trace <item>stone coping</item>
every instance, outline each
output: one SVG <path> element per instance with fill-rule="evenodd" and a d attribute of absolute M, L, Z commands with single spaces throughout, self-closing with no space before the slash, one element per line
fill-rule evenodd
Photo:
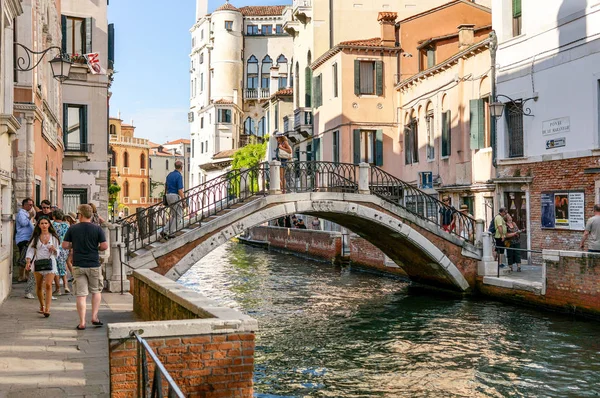
<path fill-rule="evenodd" d="M 588 257 L 600 259 L 600 253 L 592 253 L 585 251 L 571 251 L 551 250 L 543 249 L 542 254 L 543 260 L 552 261 L 559 261 L 561 257 L 578 258 Z"/>
<path fill-rule="evenodd" d="M 185 320 L 171 320 L 112 324 L 108 324 L 108 339 L 115 339 L 128 338 L 131 330 L 143 330 L 142 337 L 158 337 L 209 334 L 217 334 L 247 332 L 255 332 L 258 328 L 258 321 L 234 309 L 222 306 L 218 303 L 151 270 L 145 269 L 134 271 L 133 278 L 149 286 L 158 293 L 166 297 L 202 318 Z"/>

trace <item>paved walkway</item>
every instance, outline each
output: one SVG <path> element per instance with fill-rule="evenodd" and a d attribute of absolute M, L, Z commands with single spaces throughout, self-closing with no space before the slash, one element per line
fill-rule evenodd
<path fill-rule="evenodd" d="M 75 297 L 71 295 L 60 296 L 52 302 L 51 315 L 48 319 L 37 313 L 39 306 L 38 300 L 23 299 L 24 284 L 13 285 L 11 296 L 0 306 L 0 398 L 10 397 L 27 398 L 39 397 L 48 398 L 73 396 L 74 397 L 109 397 L 108 342 L 106 332 L 106 326 L 98 328 L 91 327 L 91 302 L 88 298 L 88 328 L 84 331 L 74 330 L 78 323 L 76 311 Z M 99 315 L 103 323 L 133 321 L 132 305 L 134 299 L 128 294 L 124 295 L 105 293 Z"/>
<path fill-rule="evenodd" d="M 483 283 L 486 284 L 518 290 L 530 291 L 540 295 L 543 287 L 543 280 L 542 267 L 538 266 L 522 265 L 522 272 L 518 272 L 514 271 L 505 275 L 501 275 L 499 278 L 494 276 L 487 276 L 483 278 Z"/>

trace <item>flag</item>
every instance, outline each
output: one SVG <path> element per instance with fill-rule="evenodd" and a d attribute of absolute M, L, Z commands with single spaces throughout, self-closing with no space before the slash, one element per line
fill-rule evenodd
<path fill-rule="evenodd" d="M 87 61 L 88 66 L 92 74 L 103 74 L 105 75 L 107 73 L 105 69 L 101 67 L 100 61 L 98 53 L 88 53 L 90 54 L 85 54 Z"/>

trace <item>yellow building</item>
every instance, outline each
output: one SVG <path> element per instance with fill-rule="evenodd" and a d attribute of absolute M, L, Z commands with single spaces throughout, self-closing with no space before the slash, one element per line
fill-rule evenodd
<path fill-rule="evenodd" d="M 115 214 L 118 210 L 118 215 L 125 216 L 135 213 L 137 208 L 150 206 L 149 193 L 150 188 L 149 179 L 149 156 L 150 144 L 148 139 L 134 137 L 135 127 L 131 124 L 124 124 L 120 118 L 109 118 L 109 140 L 111 156 L 111 182 L 121 187 L 115 207 Z"/>

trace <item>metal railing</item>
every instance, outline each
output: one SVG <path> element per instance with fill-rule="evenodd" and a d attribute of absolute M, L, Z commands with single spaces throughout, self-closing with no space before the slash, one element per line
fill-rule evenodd
<path fill-rule="evenodd" d="M 386 172 L 378 167 L 371 167 L 369 182 L 370 192 L 375 195 L 387 201 L 403 208 L 412 214 L 420 218 L 428 221 L 443 229 L 447 232 L 458 236 L 467 241 L 474 243 L 475 239 L 475 219 L 458 211 L 454 208 L 445 204 L 432 196 Z M 448 225 L 443 221 L 449 221 Z"/>
<path fill-rule="evenodd" d="M 316 191 L 354 193 L 358 192 L 357 175 L 357 166 L 353 164 L 313 161 L 289 161 L 285 167 L 284 175 L 285 181 L 285 191 L 298 193 Z"/>
<path fill-rule="evenodd" d="M 184 398 L 185 396 L 168 372 L 160 360 L 148 344 L 145 339 L 139 336 L 138 331 L 130 331 L 130 337 L 135 338 L 138 343 L 138 368 L 140 372 L 138 383 L 139 396 L 144 398 L 149 397 L 164 397 L 163 383 L 166 382 L 167 397 L 172 398 Z M 148 360 L 148 354 L 154 363 L 154 374 L 151 381 L 150 383 Z"/>
<path fill-rule="evenodd" d="M 521 272 L 520 271 L 521 262 L 520 256 L 522 252 L 529 253 L 543 254 L 542 250 L 524 249 L 517 247 L 505 246 L 501 247 L 503 253 L 498 252 L 495 240 L 492 235 L 492 240 L 494 243 L 494 249 L 497 254 L 497 276 L 499 279 L 501 268 L 505 266 L 509 267 L 513 272 L 512 266 L 513 264 L 503 264 L 501 261 L 501 254 L 505 257 L 507 263 L 509 262 L 509 257 L 508 255 L 510 251 L 512 259 L 517 260 L 515 256 L 519 256 L 517 261 L 514 262 L 517 264 L 517 271 Z M 508 238 L 503 243 L 509 242 L 513 242 L 513 238 Z M 520 237 L 517 238 L 520 239 Z"/>
<path fill-rule="evenodd" d="M 83 143 L 66 143 L 65 146 L 65 151 L 68 152 L 81 152 L 88 153 L 92 152 L 93 144 Z"/>

